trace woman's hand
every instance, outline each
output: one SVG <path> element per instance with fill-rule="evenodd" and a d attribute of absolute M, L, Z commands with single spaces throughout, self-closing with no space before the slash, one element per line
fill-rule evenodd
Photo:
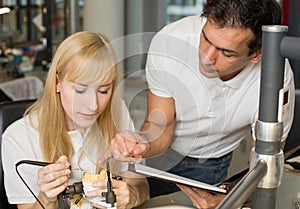
<path fill-rule="evenodd" d="M 120 209 L 130 208 L 132 207 L 128 207 L 131 202 L 131 189 L 130 187 L 125 181 L 112 179 L 113 190 L 116 196 L 117 202 L 117 208 Z M 107 192 L 107 180 L 100 180 L 93 183 L 93 187 L 98 188 L 96 189 L 91 191 L 85 192 L 85 194 L 86 196 L 91 198 L 93 197 L 97 197 L 101 196 L 103 192 Z M 98 205 L 94 204 L 95 207 L 100 208 L 105 208 Z"/>
<path fill-rule="evenodd" d="M 205 209 L 214 208 L 224 199 L 225 195 L 221 194 L 213 194 L 204 190 L 193 188 L 188 186 L 178 185 L 180 184 L 176 185 L 183 191 L 192 202 L 195 207 L 199 209 Z"/>
<path fill-rule="evenodd" d="M 52 203 L 57 201 L 57 196 L 67 187 L 68 183 L 68 179 L 71 172 L 70 168 L 70 164 L 67 160 L 67 156 L 62 156 L 54 163 L 46 166 L 39 169 L 38 174 L 38 179 L 37 183 L 39 186 L 45 203 Z"/>

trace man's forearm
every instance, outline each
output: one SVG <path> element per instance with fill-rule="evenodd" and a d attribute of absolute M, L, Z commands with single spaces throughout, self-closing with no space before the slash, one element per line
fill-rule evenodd
<path fill-rule="evenodd" d="M 152 123 L 151 125 L 149 121 L 145 121 L 144 125 L 143 125 L 141 133 L 142 137 L 148 141 L 149 145 L 147 152 L 143 153 L 143 157 L 147 158 L 159 155 L 166 151 L 170 146 L 172 141 L 173 133 L 174 131 L 175 121 L 170 124 L 169 123 L 166 127 L 164 124 L 164 126 Z"/>

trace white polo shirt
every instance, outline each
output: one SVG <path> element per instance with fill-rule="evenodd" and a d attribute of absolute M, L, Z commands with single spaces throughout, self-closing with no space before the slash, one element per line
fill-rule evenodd
<path fill-rule="evenodd" d="M 176 111 L 176 127 L 173 139 L 172 148 L 183 155 L 198 158 L 215 158 L 220 157 L 234 150 L 239 144 L 244 137 L 253 127 L 258 117 L 260 74 L 261 62 L 255 64 L 248 64 L 243 71 L 231 80 L 224 82 L 218 78 L 207 78 L 200 73 L 199 68 L 199 64 L 198 49 L 201 30 L 207 19 L 197 16 L 184 18 L 172 24 L 165 26 L 160 32 L 156 34 L 151 43 L 146 66 L 146 77 L 151 92 L 160 97 L 174 98 Z M 292 96 L 294 95 L 294 85 L 293 74 L 288 62 L 286 62 L 284 85 L 290 87 Z M 283 139 L 285 139 L 291 126 L 293 117 L 293 111 L 290 111 L 287 119 L 284 123 L 284 128 Z M 291 110 L 293 110 L 294 100 L 293 96 L 290 101 Z"/>

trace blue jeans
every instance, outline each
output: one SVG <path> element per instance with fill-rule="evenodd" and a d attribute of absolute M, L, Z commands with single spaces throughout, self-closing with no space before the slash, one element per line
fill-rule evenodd
<path fill-rule="evenodd" d="M 161 170 L 168 170 L 168 172 L 172 173 L 212 185 L 222 182 L 226 179 L 227 175 L 228 168 L 230 164 L 232 156 L 232 153 L 227 154 L 222 157 L 218 158 L 213 158 L 204 160 L 195 158 L 187 157 L 178 157 L 179 154 L 177 152 L 175 159 L 173 155 L 174 155 L 175 151 L 171 151 L 171 157 L 168 155 L 163 155 L 146 161 L 146 165 L 157 168 Z M 148 177 L 148 181 L 150 188 L 150 197 L 154 197 L 156 196 L 163 195 L 175 192 L 181 190 L 173 183 L 159 180 L 154 178 Z M 165 169 L 169 166 L 164 163 L 173 159 L 180 161 L 176 165 L 169 169 Z"/>

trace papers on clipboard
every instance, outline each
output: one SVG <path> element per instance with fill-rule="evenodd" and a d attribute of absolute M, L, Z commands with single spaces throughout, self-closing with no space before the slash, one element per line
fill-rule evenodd
<path fill-rule="evenodd" d="M 181 184 L 189 186 L 214 192 L 226 194 L 227 192 L 228 191 L 217 186 L 208 184 L 194 180 L 177 175 L 153 168 L 142 164 L 134 163 L 128 163 L 128 167 L 127 170 L 135 173 L 142 174 L 142 175 L 152 177 L 171 182 L 179 184 Z"/>

